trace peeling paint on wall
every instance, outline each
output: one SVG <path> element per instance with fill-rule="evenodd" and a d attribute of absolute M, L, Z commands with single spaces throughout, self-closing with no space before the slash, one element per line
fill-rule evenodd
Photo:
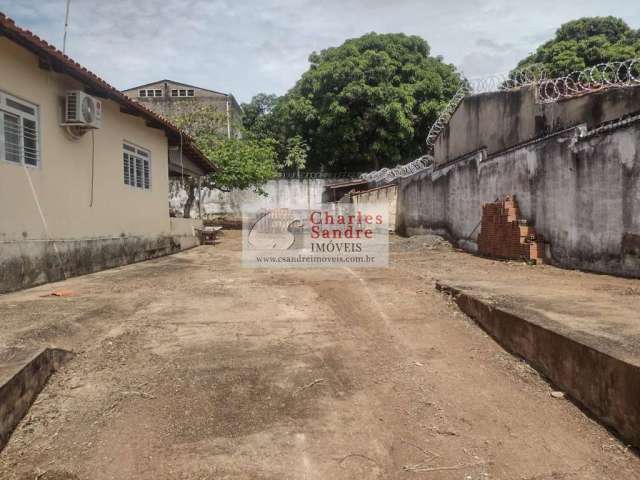
<path fill-rule="evenodd" d="M 465 249 L 473 251 L 477 250 L 477 226 L 481 218 L 481 205 L 511 193 L 517 194 L 522 213 L 550 243 L 550 262 L 560 266 L 630 276 L 640 277 L 640 258 L 637 254 L 636 239 L 640 234 L 640 162 L 636 161 L 640 153 L 640 121 L 583 139 L 584 129 L 574 128 L 480 160 L 483 155 L 475 154 L 449 163 L 444 168 L 424 172 L 401 180 L 399 184 L 397 221 L 399 233 L 408 235 L 429 232 L 444 234 Z"/>

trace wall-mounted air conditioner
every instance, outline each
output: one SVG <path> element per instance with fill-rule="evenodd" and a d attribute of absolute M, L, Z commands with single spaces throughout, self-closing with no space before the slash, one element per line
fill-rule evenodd
<path fill-rule="evenodd" d="M 78 89 L 73 91 L 68 91 L 66 95 L 64 121 L 63 125 L 68 126 L 90 128 L 96 129 L 101 127 L 102 119 L 102 102 Z"/>

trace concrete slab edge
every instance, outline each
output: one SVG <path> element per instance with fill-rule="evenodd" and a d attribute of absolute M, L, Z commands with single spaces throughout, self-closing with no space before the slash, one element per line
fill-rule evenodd
<path fill-rule="evenodd" d="M 52 373 L 59 369 L 61 365 L 74 356 L 72 352 L 56 348 L 43 348 L 30 357 L 11 374 L 4 383 L 0 385 L 0 452 L 6 445 L 13 431 L 29 409 L 35 399 L 45 385 Z"/>
<path fill-rule="evenodd" d="M 530 321 L 522 315 L 490 304 L 457 288 L 441 282 L 436 282 L 436 289 L 451 296 L 460 309 L 475 321 L 506 350 L 523 358 L 567 395 L 605 425 L 616 431 L 622 439 L 636 447 L 640 447 L 640 367 L 614 357 L 576 340 Z"/>

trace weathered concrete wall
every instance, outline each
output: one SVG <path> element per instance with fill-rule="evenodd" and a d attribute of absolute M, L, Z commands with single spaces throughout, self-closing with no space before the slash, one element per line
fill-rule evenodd
<path fill-rule="evenodd" d="M 482 204 L 511 193 L 516 195 L 523 215 L 549 243 L 546 253 L 551 262 L 560 266 L 631 276 L 640 276 L 640 122 L 636 121 L 599 134 L 579 138 L 580 129 L 574 129 L 492 156 L 487 156 L 484 150 L 441 167 L 401 180 L 398 195 L 398 232 L 406 234 L 433 231 L 446 235 L 468 250 L 475 250 Z"/>
<path fill-rule="evenodd" d="M 171 232 L 172 236 L 195 236 L 195 229 L 201 227 L 202 227 L 202 220 L 197 219 L 193 218 L 171 218 L 170 221 L 171 228 Z"/>
<path fill-rule="evenodd" d="M 199 236 L 197 234 L 196 229 L 201 228 L 203 224 L 202 220 L 193 218 L 186 218 L 172 217 L 170 220 L 172 238 L 179 243 L 181 250 L 192 248 L 200 244 Z"/>
<path fill-rule="evenodd" d="M 437 140 L 434 149 L 434 157 L 437 165 L 442 165 L 448 161 L 470 153 L 482 148 L 486 148 L 488 156 L 553 132 L 583 124 L 589 128 L 640 110 L 640 87 L 619 88 L 552 103 L 536 104 L 533 88 L 527 87 L 511 91 L 485 93 L 466 97 L 461 103 L 448 124 Z"/>
<path fill-rule="evenodd" d="M 174 253 L 197 244 L 196 237 L 178 236 L 141 237 L 121 236 L 123 237 L 91 238 L 79 240 L 29 240 L 10 242 L 0 242 L 0 294 L 41 284 L 137 262 Z"/>
<path fill-rule="evenodd" d="M 259 195 L 250 190 L 234 190 L 230 192 L 204 189 L 203 194 L 202 208 L 203 214 L 224 216 L 234 220 L 240 220 L 242 207 L 247 207 L 258 210 L 264 208 L 311 208 L 321 204 L 325 185 L 336 181 L 332 179 L 281 179 L 269 181 L 263 188 L 268 195 Z M 170 207 L 178 211 L 182 211 L 187 197 L 185 191 L 179 188 L 179 184 L 173 184 L 170 193 Z M 193 205 L 192 215 L 197 214 L 197 205 Z"/>
<path fill-rule="evenodd" d="M 352 200 L 354 204 L 384 204 L 388 207 L 389 221 L 389 229 L 395 232 L 396 224 L 397 187 L 397 185 L 390 185 L 352 194 Z"/>

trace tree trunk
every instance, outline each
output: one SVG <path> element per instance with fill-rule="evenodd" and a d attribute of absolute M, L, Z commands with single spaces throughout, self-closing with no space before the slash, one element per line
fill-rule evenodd
<path fill-rule="evenodd" d="M 192 182 L 188 182 L 187 187 L 186 185 L 188 197 L 186 202 L 184 206 L 184 210 L 183 217 L 186 218 L 190 218 L 190 212 L 195 200 L 195 184 Z"/>

